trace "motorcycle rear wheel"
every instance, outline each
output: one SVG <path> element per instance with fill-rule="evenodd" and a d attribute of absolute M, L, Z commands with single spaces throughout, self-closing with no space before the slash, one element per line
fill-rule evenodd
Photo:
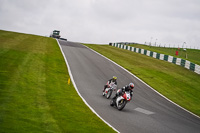
<path fill-rule="evenodd" d="M 114 103 L 113 98 L 110 102 L 110 106 L 114 106 Z"/>

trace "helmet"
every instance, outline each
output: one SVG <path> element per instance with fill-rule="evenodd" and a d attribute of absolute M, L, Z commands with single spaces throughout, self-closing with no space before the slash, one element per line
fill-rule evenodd
<path fill-rule="evenodd" d="M 129 84 L 130 89 L 133 89 L 134 88 L 134 84 L 132 83 Z"/>
<path fill-rule="evenodd" d="M 115 76 L 113 76 L 113 80 L 116 80 L 118 78 Z"/>

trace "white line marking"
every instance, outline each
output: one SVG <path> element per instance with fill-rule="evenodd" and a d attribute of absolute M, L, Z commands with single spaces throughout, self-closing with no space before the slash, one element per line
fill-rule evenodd
<path fill-rule="evenodd" d="M 62 49 L 58 40 L 56 39 L 61 51 L 66 63 L 70 77 L 75 89 L 76 89 L 76 90 L 78 94 L 82 99 L 87 106 L 91 109 L 93 113 L 97 115 L 100 119 L 114 130 L 119 133 L 120 132 L 116 129 L 101 117 L 100 115 L 96 113 L 94 109 L 90 106 L 82 96 L 79 91 L 77 87 L 72 74 L 71 71 L 70 67 L 66 58 Z"/>
<path fill-rule="evenodd" d="M 121 66 L 110 59 L 93 50 L 94 49 L 91 49 L 88 47 L 84 45 L 84 46 L 88 48 L 94 52 L 100 55 L 110 61 L 118 66 L 123 69 L 130 74 L 140 81 L 151 89 L 162 97 L 166 99 L 168 101 L 174 104 L 180 108 L 193 115 L 200 119 L 200 116 L 197 115 L 187 110 L 174 102 L 170 100 L 166 97 L 157 91 L 146 83 L 130 72 Z"/>
<path fill-rule="evenodd" d="M 137 109 L 133 109 L 139 112 L 143 113 L 147 115 L 155 114 L 155 113 L 141 108 L 135 108 Z"/>

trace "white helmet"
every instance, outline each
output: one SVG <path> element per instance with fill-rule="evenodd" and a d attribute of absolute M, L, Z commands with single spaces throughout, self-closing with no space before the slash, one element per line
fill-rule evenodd
<path fill-rule="evenodd" d="M 133 89 L 134 88 L 134 84 L 132 83 L 129 84 L 130 89 Z"/>

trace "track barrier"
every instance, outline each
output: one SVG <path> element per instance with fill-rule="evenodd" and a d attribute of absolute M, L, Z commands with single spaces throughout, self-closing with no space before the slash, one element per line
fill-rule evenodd
<path fill-rule="evenodd" d="M 147 50 L 133 47 L 117 43 L 109 43 L 109 45 L 119 48 L 127 50 L 138 53 L 145 55 L 161 60 L 167 61 L 174 64 L 179 65 L 192 71 L 198 74 L 200 74 L 200 66 L 191 62 L 190 61 L 175 57 L 168 55 L 166 55 L 162 54 Z"/>

